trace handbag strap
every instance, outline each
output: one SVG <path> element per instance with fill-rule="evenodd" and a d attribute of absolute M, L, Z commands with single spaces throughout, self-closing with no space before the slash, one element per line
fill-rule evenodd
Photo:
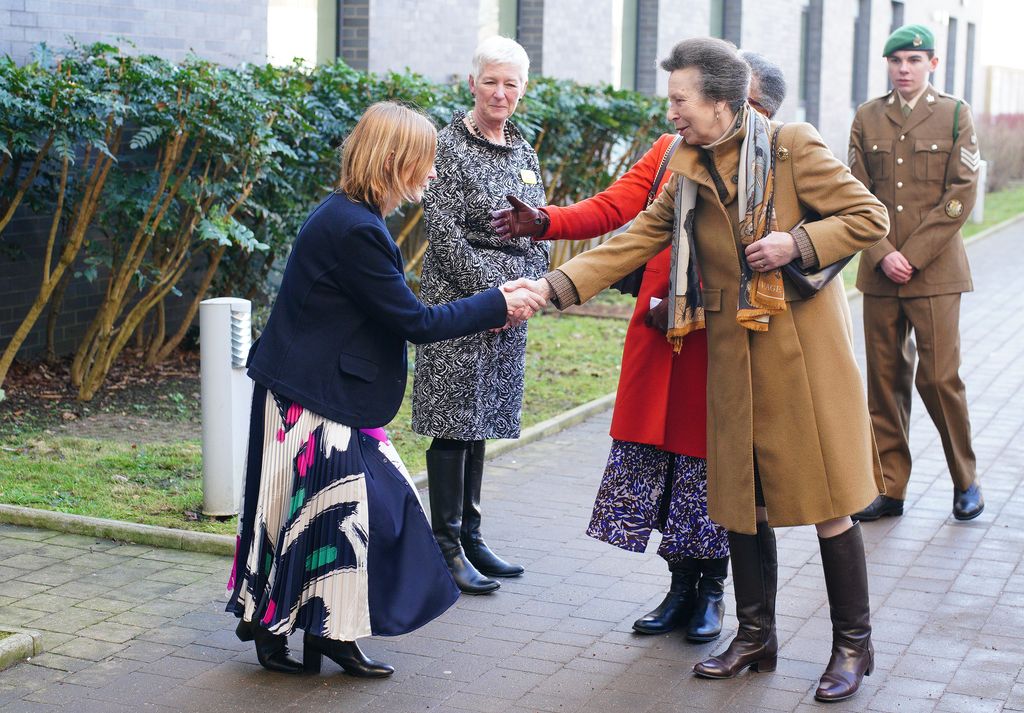
<path fill-rule="evenodd" d="M 657 197 L 658 190 L 667 169 L 667 165 L 682 139 L 681 135 L 677 134 L 673 139 L 666 151 L 662 159 L 658 170 L 647 198 L 646 206 L 649 207 Z"/>

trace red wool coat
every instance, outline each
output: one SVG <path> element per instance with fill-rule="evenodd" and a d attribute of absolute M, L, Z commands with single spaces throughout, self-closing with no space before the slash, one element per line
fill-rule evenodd
<path fill-rule="evenodd" d="M 670 452 L 701 458 L 706 457 L 706 391 L 707 343 L 705 330 L 700 330 L 686 336 L 681 352 L 675 355 L 663 332 L 645 326 L 644 321 L 652 297 L 664 298 L 669 290 L 670 249 L 666 249 L 648 262 L 625 339 L 622 364 L 610 434 L 614 439 L 649 444 Z M 568 207 L 543 207 L 550 219 L 550 225 L 544 237 L 550 239 L 587 239 L 609 232 L 627 223 L 644 210 L 649 191 L 663 157 L 674 136 L 667 133 L 624 175 L 603 192 Z M 671 174 L 666 171 L 662 186 Z"/>

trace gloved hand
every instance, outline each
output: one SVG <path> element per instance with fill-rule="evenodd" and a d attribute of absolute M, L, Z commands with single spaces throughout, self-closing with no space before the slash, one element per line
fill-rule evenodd
<path fill-rule="evenodd" d="M 490 225 L 500 239 L 509 240 L 517 237 L 528 236 L 532 240 L 541 240 L 550 223 L 550 219 L 543 211 L 528 205 L 511 195 L 505 196 L 513 208 L 492 211 Z"/>
<path fill-rule="evenodd" d="M 647 312 L 644 318 L 644 322 L 646 326 L 663 332 L 667 332 L 668 326 L 668 315 L 669 301 L 666 295 L 658 304 Z"/>

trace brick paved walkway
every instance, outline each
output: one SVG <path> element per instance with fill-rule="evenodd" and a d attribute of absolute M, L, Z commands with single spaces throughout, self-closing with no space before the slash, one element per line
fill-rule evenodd
<path fill-rule="evenodd" d="M 526 564 L 527 574 L 488 597 L 464 597 L 443 618 L 404 638 L 367 640 L 365 650 L 397 665 L 393 679 L 369 682 L 348 678 L 329 662 L 319 678 L 268 674 L 258 667 L 250 644 L 240 644 L 232 634 L 234 620 L 221 612 L 228 559 L 116 543 L 31 529 L 0 527 L 0 622 L 43 630 L 47 653 L 0 674 L 0 711 L 398 711 L 741 711 L 819 711 L 811 693 L 829 655 L 830 628 L 815 535 L 810 527 L 780 531 L 779 626 L 782 649 L 776 674 L 745 674 L 732 681 L 702 681 L 689 674 L 693 662 L 722 647 L 736 625 L 730 615 L 723 640 L 696 647 L 678 634 L 644 638 L 630 633 L 630 623 L 660 600 L 668 580 L 664 565 L 655 555 L 630 555 L 583 536 L 608 445 L 608 414 L 491 462 L 485 489 L 487 537 L 502 552 Z M 878 668 L 855 699 L 827 707 L 832 711 L 1024 711 L 1024 496 L 1021 473 L 1024 456 L 1024 315 L 1018 296 L 1024 222 L 970 248 L 979 291 L 964 298 L 964 366 L 987 505 L 980 519 L 963 525 L 950 519 L 951 491 L 937 436 L 918 401 L 911 434 L 916 463 L 905 517 L 866 525 Z"/>

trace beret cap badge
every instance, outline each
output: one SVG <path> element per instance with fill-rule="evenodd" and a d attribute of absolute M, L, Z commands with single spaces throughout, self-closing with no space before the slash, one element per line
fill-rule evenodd
<path fill-rule="evenodd" d="M 914 37 L 912 42 L 914 47 L 920 47 L 923 43 L 923 39 L 920 34 L 916 34 Z"/>

